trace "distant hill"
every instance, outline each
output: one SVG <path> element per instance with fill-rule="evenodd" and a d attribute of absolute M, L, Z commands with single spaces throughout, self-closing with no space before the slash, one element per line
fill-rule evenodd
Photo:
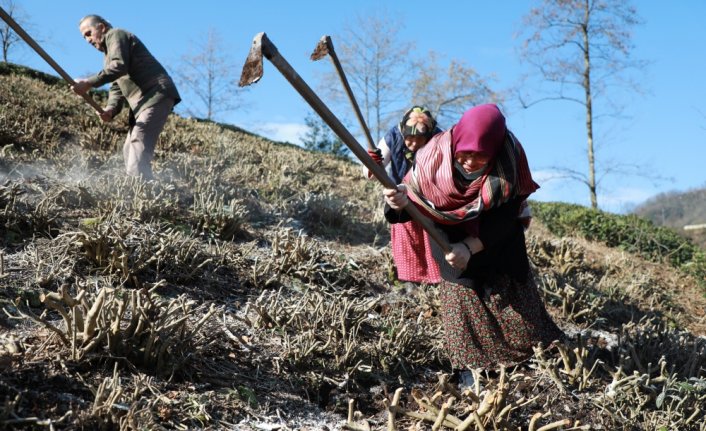
<path fill-rule="evenodd" d="M 634 214 L 646 218 L 658 225 L 672 228 L 681 235 L 691 239 L 702 248 L 706 248 L 706 229 L 685 231 L 684 226 L 706 223 L 706 187 L 682 192 L 670 192 L 661 194 L 645 202 L 634 209 Z"/>

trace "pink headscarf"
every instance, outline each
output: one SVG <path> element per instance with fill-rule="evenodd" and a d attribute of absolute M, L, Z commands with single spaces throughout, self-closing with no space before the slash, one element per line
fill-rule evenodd
<path fill-rule="evenodd" d="M 484 104 L 472 108 L 466 111 L 454 128 L 453 133 L 452 145 L 455 154 L 459 152 L 477 152 L 494 157 L 503 145 L 506 132 L 506 125 L 505 118 L 495 104 Z"/>

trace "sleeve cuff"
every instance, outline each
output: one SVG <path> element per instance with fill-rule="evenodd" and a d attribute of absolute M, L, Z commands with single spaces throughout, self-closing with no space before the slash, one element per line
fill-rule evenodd
<path fill-rule="evenodd" d="M 109 82 L 101 73 L 100 73 L 86 79 L 87 82 L 91 83 L 91 84 L 95 89 L 95 87 L 99 87 Z"/>

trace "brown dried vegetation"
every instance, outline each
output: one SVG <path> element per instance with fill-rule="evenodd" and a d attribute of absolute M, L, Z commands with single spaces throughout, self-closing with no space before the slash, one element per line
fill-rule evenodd
<path fill-rule="evenodd" d="M 64 87 L 15 74 L 0 74 L 0 342 L 0 426 L 33 429 L 363 429 L 568 430 L 706 430 L 706 302 L 695 281 L 665 267 L 577 238 L 556 238 L 535 222 L 527 241 L 538 285 L 553 316 L 568 335 L 566 340 L 536 350 L 534 357 L 516 368 L 477 372 L 475 388 L 461 393 L 448 374 L 436 289 L 423 285 L 407 291 L 389 279 L 388 228 L 380 217 L 379 186 L 363 179 L 357 164 L 263 139 L 233 127 L 171 117 L 154 161 L 158 180 L 147 183 L 124 177 L 118 152 L 125 131 L 122 119 L 105 126 Z"/>

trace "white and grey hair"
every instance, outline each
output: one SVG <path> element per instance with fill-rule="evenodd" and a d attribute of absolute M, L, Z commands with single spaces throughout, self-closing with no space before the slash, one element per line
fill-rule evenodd
<path fill-rule="evenodd" d="M 94 26 L 98 24 L 98 23 L 102 24 L 108 29 L 112 28 L 112 26 L 109 21 L 98 15 L 93 14 L 83 17 L 79 22 L 79 26 L 85 22 L 85 21 L 89 21 L 88 24 L 92 26 Z"/>

